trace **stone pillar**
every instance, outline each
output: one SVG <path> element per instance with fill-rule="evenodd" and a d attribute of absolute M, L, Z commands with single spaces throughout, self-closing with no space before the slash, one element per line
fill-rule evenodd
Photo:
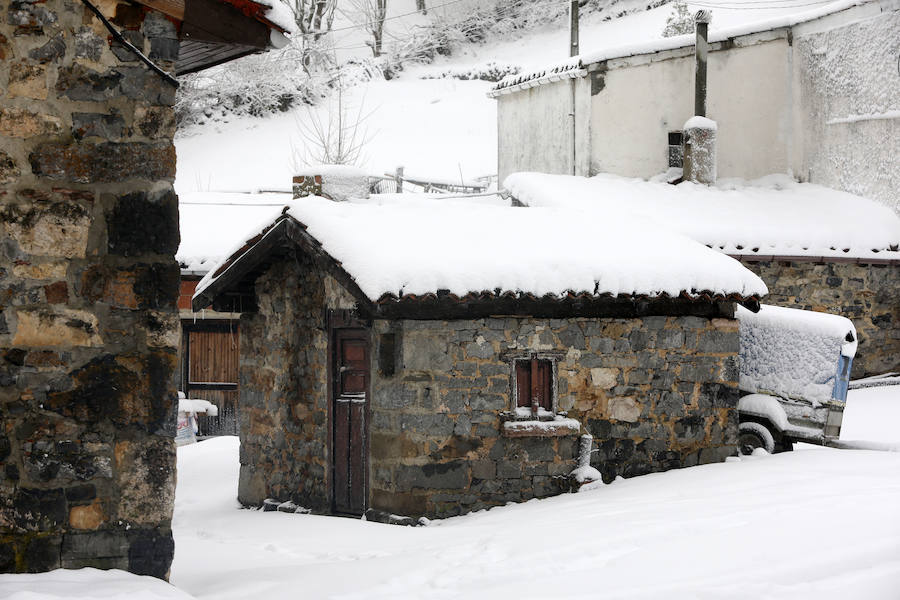
<path fill-rule="evenodd" d="M 179 243 L 177 198 L 173 190 L 175 166 L 173 101 L 176 89 L 112 40 L 101 22 L 78 0 L 11 0 L 0 8 L 0 396 L 0 572 L 37 572 L 57 568 L 117 568 L 164 578 L 168 573 L 174 546 L 170 528 L 175 484 L 175 390 L 172 383 L 179 333 L 176 305 L 180 273 L 173 256 Z M 117 29 L 162 68 L 172 72 L 178 49 L 176 25 L 156 12 L 114 0 L 98 3 Z"/>
<path fill-rule="evenodd" d="M 688 120 L 683 127 L 683 141 L 684 145 L 683 160 L 683 180 L 709 185 L 715 183 L 717 176 L 716 141 L 717 123 L 705 117 L 695 116 Z"/>

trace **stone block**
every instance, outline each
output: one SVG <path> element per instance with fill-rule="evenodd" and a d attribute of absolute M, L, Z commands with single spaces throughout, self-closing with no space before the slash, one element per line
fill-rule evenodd
<path fill-rule="evenodd" d="M 100 530 L 92 532 L 76 533 L 70 533 L 64 536 L 61 548 L 60 559 L 61 567 L 68 569 L 77 569 L 85 567 L 91 567 L 103 569 L 121 569 L 126 570 L 128 566 L 128 544 L 125 532 L 120 530 Z"/>
<path fill-rule="evenodd" d="M 608 390 L 616 386 L 618 380 L 619 370 L 612 368 L 602 368 L 598 367 L 590 369 L 592 385 L 601 389 Z"/>
<path fill-rule="evenodd" d="M 95 144 L 90 143 L 70 144 L 53 142 L 39 145 L 28 155 L 33 174 L 46 179 L 71 181 L 81 183 L 100 183 L 119 182 L 135 179 L 142 179 L 153 182 L 161 180 L 173 180 L 175 173 L 175 151 L 172 143 L 120 143 L 110 142 Z"/>
<path fill-rule="evenodd" d="M 452 359 L 448 342 L 445 336 L 428 330 L 403 331 L 401 339 L 403 363 L 403 369 L 417 371 L 433 371 L 448 372 L 452 367 Z"/>
<path fill-rule="evenodd" d="M 167 579 L 174 552 L 174 541 L 171 530 L 167 527 L 158 528 L 132 528 L 127 531 L 128 551 L 127 558 L 129 571 L 138 575 L 145 575 L 163 579 Z"/>
<path fill-rule="evenodd" d="M 149 107 L 141 105 L 135 109 L 134 120 L 135 125 L 143 136 L 153 139 L 161 138 L 170 139 L 175 135 L 175 120 L 174 111 L 168 108 L 162 107 Z"/>
<path fill-rule="evenodd" d="M 61 529 L 66 523 L 68 517 L 64 492 L 62 488 L 42 489 L 19 487 L 15 492 L 12 498 L 12 511 L 6 511 L 5 518 L 12 526 L 21 531 L 38 531 L 47 532 Z"/>
<path fill-rule="evenodd" d="M 72 114 L 73 124 L 72 133 L 76 140 L 92 137 L 98 137 L 108 140 L 117 140 L 127 135 L 127 129 L 123 118 L 119 114 L 91 113 L 83 113 L 77 112 Z"/>
<path fill-rule="evenodd" d="M 44 44 L 29 51 L 29 58 L 43 64 L 56 61 L 60 59 L 65 55 L 66 49 L 66 44 L 64 39 L 64 35 L 61 33 L 53 37 Z"/>
<path fill-rule="evenodd" d="M 464 461 L 456 460 L 445 463 L 430 463 L 423 465 L 402 465 L 397 468 L 396 484 L 400 490 L 421 489 L 465 489 L 469 484 L 468 470 Z"/>
<path fill-rule="evenodd" d="M 26 566 L 27 572 L 34 573 L 44 572 L 60 568 L 61 564 L 60 560 L 62 537 L 57 535 L 38 535 L 25 540 L 22 551 L 22 561 Z"/>
<path fill-rule="evenodd" d="M 4 151 L 0 150 L 0 184 L 3 184 L 15 182 L 21 175 L 21 171 L 12 157 Z"/>
<path fill-rule="evenodd" d="M 9 205 L 0 209 L 0 222 L 6 225 L 7 233 L 25 253 L 37 256 L 45 256 L 67 258 L 81 258 L 86 254 L 91 223 L 90 213 L 83 207 L 75 203 L 57 202 L 40 202 L 25 206 Z"/>
<path fill-rule="evenodd" d="M 610 418 L 618 421 L 631 422 L 635 422 L 639 419 L 642 409 L 640 403 L 633 398 L 625 397 L 610 398 L 608 405 L 609 407 L 609 414 Z"/>
<path fill-rule="evenodd" d="M 155 192 L 133 192 L 118 198 L 111 212 L 107 214 L 108 253 L 123 256 L 139 256 L 149 254 L 165 254 L 174 255 L 180 242 L 177 197 L 171 188 Z"/>
<path fill-rule="evenodd" d="M 104 343 L 97 331 L 98 327 L 97 319 L 94 313 L 82 310 L 69 309 L 54 307 L 23 310 L 17 311 L 17 324 L 13 340 L 13 345 L 25 347 L 98 347 Z"/>
<path fill-rule="evenodd" d="M 69 524 L 73 529 L 82 530 L 96 530 L 108 520 L 108 516 L 102 506 L 99 502 L 95 502 L 89 505 L 75 506 L 70 509 L 69 516 Z"/>
<path fill-rule="evenodd" d="M 10 98 L 21 97 L 42 100 L 47 99 L 48 95 L 46 67 L 42 65 L 19 62 L 10 64 L 8 90 L 8 94 Z"/>
<path fill-rule="evenodd" d="M 699 352 L 708 353 L 727 353 L 736 354 L 739 350 L 739 336 L 737 332 L 725 332 L 716 330 L 703 333 L 698 339 L 697 348 Z"/>
<path fill-rule="evenodd" d="M 15 27 L 14 33 L 16 36 L 29 35 L 37 36 L 45 33 L 44 28 L 53 26 L 59 21 L 56 13 L 48 8 L 45 3 L 28 0 L 10 0 L 7 11 L 7 23 Z"/>
<path fill-rule="evenodd" d="M 0 107 L 0 136 L 23 138 L 31 138 L 44 135 L 57 135 L 63 132 L 62 120 L 58 117 L 15 107 Z"/>
<path fill-rule="evenodd" d="M 84 27 L 74 34 L 75 46 L 75 56 L 78 58 L 85 58 L 96 62 L 100 60 L 105 43 L 105 40 L 96 34 L 91 28 Z"/>

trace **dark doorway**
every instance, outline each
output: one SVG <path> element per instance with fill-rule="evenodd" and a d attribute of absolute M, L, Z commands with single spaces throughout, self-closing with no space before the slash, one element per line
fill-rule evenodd
<path fill-rule="evenodd" d="M 361 515 L 366 509 L 367 442 L 367 417 L 370 371 L 368 330 L 356 328 L 340 328 L 332 331 L 332 367 L 333 371 L 332 398 L 332 440 L 333 496 L 332 507 L 334 512 Z"/>

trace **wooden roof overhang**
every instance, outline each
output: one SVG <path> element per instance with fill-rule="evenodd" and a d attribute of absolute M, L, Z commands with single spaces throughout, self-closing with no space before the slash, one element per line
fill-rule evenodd
<path fill-rule="evenodd" d="M 181 23 L 179 37 L 179 57 L 176 63 L 176 75 L 188 74 L 273 47 L 273 41 L 286 32 L 283 28 L 267 19 L 265 15 L 269 7 L 252 0 L 134 0 L 140 4 L 160 12 Z"/>
<path fill-rule="evenodd" d="M 635 318 L 649 316 L 688 316 L 733 318 L 735 302 L 755 312 L 759 311 L 760 301 L 758 296 L 725 295 L 708 292 L 683 293 L 678 296 L 660 295 L 656 296 L 599 294 L 570 292 L 563 297 L 552 295 L 545 296 L 498 290 L 486 291 L 459 296 L 444 290 L 422 295 L 383 295 L 375 302 L 369 299 L 342 265 L 322 248 L 321 244 L 307 231 L 304 225 L 289 215 L 283 213 L 275 222 L 236 251 L 213 274 L 214 279 L 192 302 L 193 311 L 199 311 L 211 305 L 214 310 L 226 312 L 255 312 L 257 308 L 255 285 L 256 278 L 277 261 L 289 257 L 292 252 L 300 251 L 313 259 L 315 265 L 331 275 L 357 300 L 357 312 L 362 318 L 442 320 L 483 318 L 501 316 L 528 316 L 542 318 L 563 318 L 576 317 Z"/>

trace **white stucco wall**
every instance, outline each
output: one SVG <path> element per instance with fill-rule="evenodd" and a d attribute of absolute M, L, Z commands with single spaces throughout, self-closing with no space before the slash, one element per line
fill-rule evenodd
<path fill-rule="evenodd" d="M 791 120 L 789 48 L 786 30 L 745 40 L 748 45 L 726 49 L 715 49 L 709 54 L 707 116 L 718 122 L 718 171 L 720 177 L 738 176 L 752 178 L 775 172 L 785 172 L 789 167 L 788 139 L 791 131 Z M 665 171 L 667 167 L 667 133 L 679 129 L 694 113 L 694 58 L 692 50 L 609 61 L 603 88 L 593 97 L 591 127 L 591 171 L 615 173 L 628 176 L 648 177 Z"/>
<path fill-rule="evenodd" d="M 580 147 L 577 151 L 575 174 L 587 174 L 588 156 L 589 111 L 589 85 L 584 78 L 562 80 L 498 97 L 498 170 L 500 182 L 513 171 L 535 171 L 558 174 L 573 174 L 573 124 L 572 119 L 573 85 L 576 105 L 580 108 L 574 112 L 577 116 L 575 142 Z"/>
<path fill-rule="evenodd" d="M 796 27 L 794 39 L 795 115 L 795 135 L 794 172 L 801 179 L 873 198 L 900 212 L 900 62 L 900 2 L 875 4 Z"/>

